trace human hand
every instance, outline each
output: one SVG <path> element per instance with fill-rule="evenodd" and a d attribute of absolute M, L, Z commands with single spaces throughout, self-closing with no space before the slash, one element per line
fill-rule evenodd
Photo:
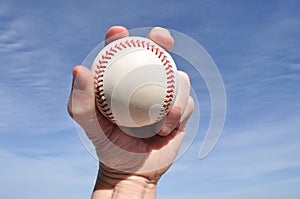
<path fill-rule="evenodd" d="M 179 85 L 175 103 L 164 120 L 157 124 L 139 128 L 121 128 L 107 120 L 97 109 L 95 104 L 94 83 L 93 73 L 87 68 L 83 66 L 76 66 L 73 70 L 73 84 L 71 93 L 68 104 L 68 110 L 71 116 L 85 131 L 87 135 L 94 145 L 100 161 L 100 168 L 93 198 L 151 198 L 155 197 L 156 184 L 162 174 L 166 172 L 176 157 L 185 133 L 185 126 L 193 110 L 193 99 L 189 96 L 190 84 L 188 76 L 183 72 L 178 72 L 178 79 Z M 167 29 L 155 28 L 147 36 L 166 50 L 170 50 L 172 48 L 174 41 Z M 116 26 L 109 29 L 106 35 L 106 44 L 120 38 L 129 36 L 127 29 L 123 27 Z M 145 138 L 136 137 L 137 134 L 148 134 L 153 136 Z"/>

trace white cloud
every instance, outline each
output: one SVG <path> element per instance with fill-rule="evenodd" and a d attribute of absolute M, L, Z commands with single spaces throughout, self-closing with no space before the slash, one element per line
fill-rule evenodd
<path fill-rule="evenodd" d="M 1 82 L 0 87 L 0 125 L 1 133 L 16 134 L 26 131 L 38 136 L 45 132 L 54 132 L 52 139 L 63 140 L 63 136 L 54 133 L 71 130 L 73 124 L 68 118 L 65 107 L 71 81 L 71 65 L 80 63 L 89 49 L 102 40 L 106 29 L 113 24 L 121 24 L 134 28 L 146 25 L 163 25 L 177 28 L 192 36 L 199 41 L 203 41 L 220 68 L 227 88 L 229 100 L 228 123 L 215 150 L 205 160 L 198 160 L 197 156 L 200 145 L 199 141 L 180 159 L 162 180 L 158 189 L 166 193 L 166 198 L 206 198 L 210 199 L 221 198 L 297 198 L 300 193 L 295 189 L 299 183 L 298 172 L 294 176 L 287 174 L 280 175 L 284 171 L 299 170 L 299 117 L 291 114 L 298 111 L 297 107 L 298 74 L 293 73 L 299 69 L 299 20 L 295 20 L 282 10 L 282 16 L 272 13 L 263 13 L 267 18 L 259 20 L 255 14 L 247 15 L 254 10 L 226 1 L 226 5 L 214 2 L 197 2 L 197 6 L 183 3 L 178 6 L 165 3 L 156 7 L 153 2 L 142 6 L 137 3 L 78 4 L 58 3 L 49 4 L 36 2 L 27 6 L 6 1 L 9 3 L 1 2 L 0 13 L 6 23 L 0 27 Z M 57 153 L 50 157 L 47 151 L 54 146 L 45 145 L 43 136 L 40 148 L 34 146 L 25 148 L 14 146 L 16 137 L 12 136 L 10 143 L 14 151 L 23 152 L 27 157 L 15 154 L 4 149 L 0 153 L 1 198 L 40 198 L 87 198 L 91 191 L 94 178 L 94 162 L 81 156 Z M 201 104 L 210 105 L 203 98 Z M 282 85 L 280 80 L 285 80 L 288 84 Z M 278 106 L 285 110 L 278 113 Z M 93 165 L 92 169 L 84 163 Z M 121 9 L 120 13 L 111 12 Z M 262 118 L 261 111 L 266 111 Z M 243 16 L 247 19 L 245 24 Z M 286 118 L 284 121 L 278 118 Z"/>
<path fill-rule="evenodd" d="M 6 18 L 4 27 L 0 31 L 0 52 L 1 58 L 0 62 L 1 68 L 0 93 L 1 94 L 0 103 L 0 118 L 1 133 L 6 133 L 15 134 L 24 133 L 24 131 L 32 133 L 55 132 L 70 128 L 72 125 L 66 111 L 66 104 L 71 84 L 71 69 L 68 70 L 64 55 L 59 52 L 47 46 L 52 43 L 42 39 L 40 33 L 36 27 L 39 27 L 39 23 L 35 24 L 36 21 L 30 21 L 28 17 L 11 17 L 8 13 L 4 13 Z M 11 6 L 7 10 L 13 10 Z"/>
<path fill-rule="evenodd" d="M 252 128 L 246 129 L 241 127 L 237 128 L 226 129 L 213 152 L 206 158 L 202 160 L 197 159 L 198 150 L 200 145 L 199 140 L 193 144 L 192 148 L 181 158 L 175 164 L 162 180 L 161 185 L 161 189 L 171 189 L 172 186 L 183 186 L 188 183 L 183 193 L 190 192 L 186 189 L 192 190 L 192 194 L 188 198 L 254 198 L 267 198 L 264 196 L 279 198 L 285 194 L 282 190 L 286 187 L 289 191 L 289 198 L 297 198 L 299 192 L 295 185 L 300 182 L 299 174 L 300 170 L 300 152 L 298 127 L 296 125 L 299 120 L 299 116 L 292 116 L 289 118 L 271 122 L 263 120 L 259 123 L 253 124 Z M 168 193 L 169 198 L 180 198 L 180 195 Z"/>
<path fill-rule="evenodd" d="M 87 156 L 82 156 L 67 154 L 51 157 L 46 156 L 35 158 L 20 156 L 0 149 L 0 157 L 1 161 L 0 172 L 0 184 L 1 182 L 0 195 L 1 198 L 12 199 L 21 197 L 25 199 L 39 198 L 42 197 L 46 199 L 59 198 L 89 198 L 92 191 L 97 170 L 97 162 Z M 82 190 L 78 192 L 74 190 Z"/>

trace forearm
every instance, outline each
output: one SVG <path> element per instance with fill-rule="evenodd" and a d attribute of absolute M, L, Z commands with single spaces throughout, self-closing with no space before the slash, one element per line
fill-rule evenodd
<path fill-rule="evenodd" d="M 99 171 L 94 191 L 91 199 L 154 199 L 156 194 L 156 183 L 149 181 L 148 179 L 141 176 L 121 174 L 119 173 L 112 173 L 101 170 Z"/>

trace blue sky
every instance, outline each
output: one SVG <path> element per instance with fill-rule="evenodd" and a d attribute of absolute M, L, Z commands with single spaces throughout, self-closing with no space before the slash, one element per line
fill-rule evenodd
<path fill-rule="evenodd" d="M 0 198 L 12 199 L 21 197 L 25 199 L 46 198 L 86 198 L 90 196 L 97 171 L 97 162 L 86 152 L 79 139 L 73 123 L 65 110 L 71 84 L 71 71 L 73 66 L 81 63 L 90 50 L 103 40 L 107 28 L 113 25 L 123 25 L 130 28 L 161 26 L 182 32 L 199 42 L 211 56 L 217 65 L 223 78 L 227 94 L 227 118 L 221 138 L 212 153 L 204 159 L 200 160 L 197 155 L 204 135 L 200 131 L 189 149 L 162 178 L 159 184 L 157 198 L 161 199 L 202 198 L 211 199 L 284 198 L 295 199 L 299 197 L 300 171 L 300 104 L 300 56 L 300 24 L 299 1 L 216 1 L 212 0 L 200 1 L 78 1 L 34 1 L 0 1 L 0 65 L 1 69 L 0 92 Z M 191 78 L 192 85 L 195 89 L 202 82 L 197 78 Z M 179 67 L 184 70 L 184 66 Z"/>

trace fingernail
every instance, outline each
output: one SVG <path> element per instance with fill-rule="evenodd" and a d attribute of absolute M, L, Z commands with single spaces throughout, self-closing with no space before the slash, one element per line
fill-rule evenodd
<path fill-rule="evenodd" d="M 153 34 L 152 35 L 154 36 L 159 34 L 159 35 L 168 37 L 169 35 L 170 37 L 170 32 L 166 29 L 159 27 L 155 27 L 153 30 Z"/>
<path fill-rule="evenodd" d="M 161 130 L 161 134 L 166 135 L 170 134 L 170 133 L 172 129 L 168 126 L 163 126 Z"/>
<path fill-rule="evenodd" d="M 85 90 L 86 84 L 86 83 L 82 78 L 81 76 L 83 75 L 79 75 L 80 69 L 80 67 L 75 67 L 73 71 L 73 89 L 80 90 Z"/>

